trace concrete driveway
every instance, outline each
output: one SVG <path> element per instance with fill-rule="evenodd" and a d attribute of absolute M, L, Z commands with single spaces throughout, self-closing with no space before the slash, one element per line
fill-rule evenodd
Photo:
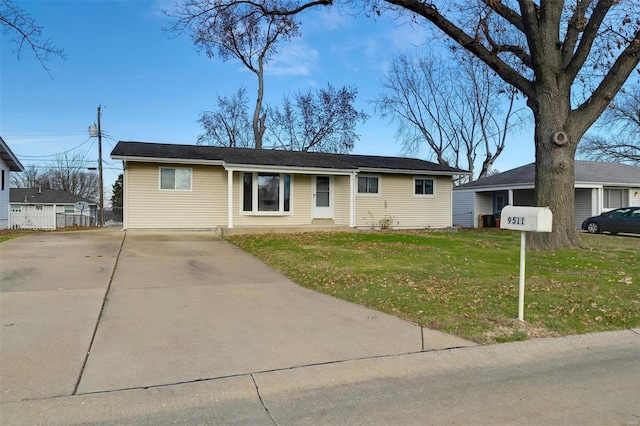
<path fill-rule="evenodd" d="M 470 345 L 467 341 L 416 326 L 403 320 L 304 289 L 216 235 L 208 232 L 125 232 L 113 230 L 35 234 L 0 243 L 0 321 L 0 385 L 2 402 L 178 384 L 296 367 Z"/>

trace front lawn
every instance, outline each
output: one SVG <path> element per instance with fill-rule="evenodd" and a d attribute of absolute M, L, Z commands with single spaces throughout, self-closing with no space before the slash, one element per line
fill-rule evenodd
<path fill-rule="evenodd" d="M 588 248 L 553 252 L 527 252 L 524 324 L 517 322 L 520 232 L 493 230 L 466 230 L 458 232 L 402 232 L 318 233 L 235 236 L 227 239 L 256 256 L 301 285 L 327 294 L 401 317 L 427 327 L 440 330 L 483 343 L 487 343 L 628 328 L 640 326 L 640 238 L 617 236 L 581 234 Z"/>

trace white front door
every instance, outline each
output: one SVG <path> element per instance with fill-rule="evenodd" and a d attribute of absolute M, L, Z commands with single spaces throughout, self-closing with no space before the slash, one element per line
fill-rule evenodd
<path fill-rule="evenodd" d="M 333 176 L 314 176 L 312 184 L 313 186 L 313 219 L 333 219 L 334 214 L 333 199 Z"/>

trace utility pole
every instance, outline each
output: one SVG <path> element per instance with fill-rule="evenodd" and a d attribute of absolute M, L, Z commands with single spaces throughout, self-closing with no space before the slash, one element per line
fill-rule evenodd
<path fill-rule="evenodd" d="M 103 176 L 102 147 L 101 120 L 101 106 L 97 106 L 97 126 L 98 148 L 99 151 L 98 156 L 99 180 L 99 186 L 100 184 L 99 193 L 99 227 L 104 227 L 104 199 Z"/>

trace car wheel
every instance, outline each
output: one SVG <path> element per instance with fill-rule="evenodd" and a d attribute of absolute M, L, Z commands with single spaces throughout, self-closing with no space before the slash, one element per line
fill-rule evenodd
<path fill-rule="evenodd" d="M 587 230 L 589 233 L 596 234 L 601 232 L 600 228 L 598 224 L 594 222 L 590 222 L 587 226 Z"/>

